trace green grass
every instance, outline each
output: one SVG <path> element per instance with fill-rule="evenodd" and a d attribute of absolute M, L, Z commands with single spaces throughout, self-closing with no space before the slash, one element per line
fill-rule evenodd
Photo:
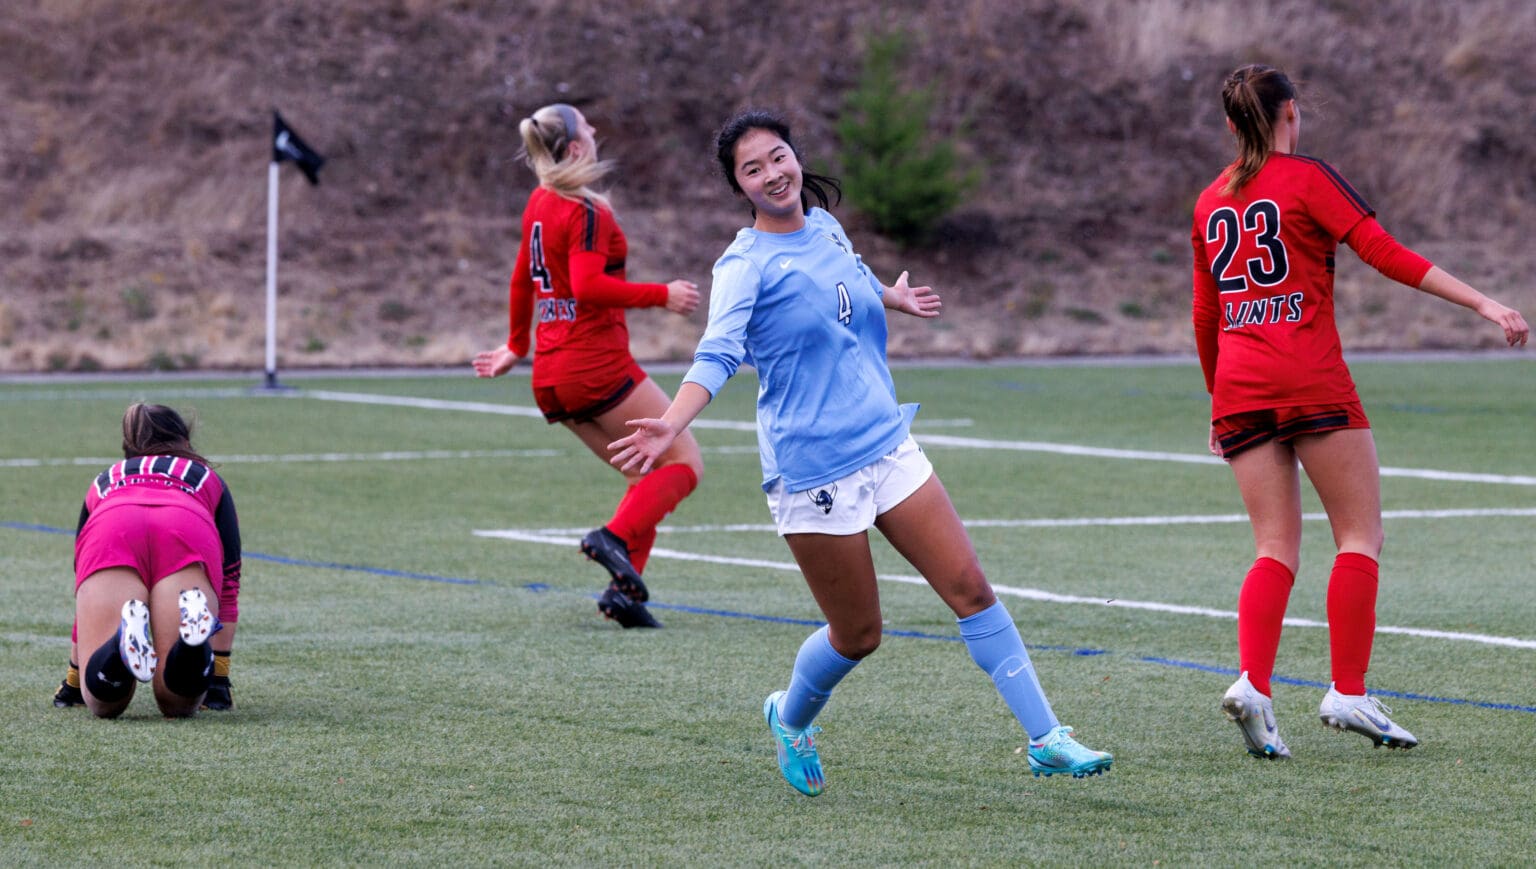
<path fill-rule="evenodd" d="M 1295 761 L 1253 762 L 1216 706 L 1235 662 L 1235 622 L 1207 616 L 1006 596 L 1057 712 L 1088 744 L 1115 752 L 1114 771 L 1095 780 L 1032 779 L 1020 750 L 1026 739 L 958 641 L 953 619 L 928 588 L 894 581 L 881 584 L 888 638 L 840 688 L 819 722 L 829 790 L 810 801 L 781 782 L 759 711 L 763 696 L 782 685 L 816 610 L 781 541 L 765 530 L 689 531 L 702 526 L 767 525 L 751 431 L 699 428 L 707 475 L 656 545 L 717 560 L 654 558 L 648 572 L 663 632 L 624 632 L 597 617 L 593 600 L 605 577 L 569 545 L 475 536 L 474 530 L 520 529 L 569 540 L 609 515 L 621 482 L 563 431 L 527 416 L 319 399 L 322 390 L 529 407 L 526 379 L 489 383 L 465 377 L 291 379 L 299 394 L 246 392 L 256 379 L 0 383 L 0 861 L 4 864 L 782 864 L 1431 863 L 1516 864 L 1529 860 L 1536 771 L 1535 649 L 1379 633 L 1370 681 L 1424 744 L 1410 753 L 1387 752 L 1316 723 L 1328 655 L 1322 628 L 1288 627 L 1281 644 L 1275 707 Z M 995 585 L 1099 600 L 1142 601 L 1230 612 L 1252 549 L 1245 523 L 1046 526 L 1020 520 L 1241 514 L 1236 490 L 1224 466 L 953 445 L 945 437 L 1200 455 L 1207 407 L 1197 367 L 1190 364 L 1137 367 L 900 368 L 901 398 L 924 403 L 917 431 L 956 502 Z M 237 710 L 165 722 L 142 691 L 122 720 L 104 721 L 48 703 L 68 653 L 73 525 L 94 463 L 114 456 L 122 408 L 140 397 L 196 411 L 203 451 L 223 462 L 241 514 L 247 555 L 233 677 Z M 1355 364 L 1384 466 L 1535 477 L 1536 409 L 1529 360 Z M 1378 624 L 1532 639 L 1532 515 L 1388 519 Z M 1385 477 L 1386 510 L 1532 508 L 1536 485 Z M 1321 621 L 1331 547 L 1325 522 L 1309 521 L 1291 616 Z M 749 371 L 718 398 L 704 420 L 749 421 L 754 390 Z M 876 537 L 877 564 L 887 576 L 914 573 Z"/>

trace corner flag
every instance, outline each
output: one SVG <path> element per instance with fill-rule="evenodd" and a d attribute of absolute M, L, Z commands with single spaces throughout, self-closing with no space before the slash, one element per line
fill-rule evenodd
<path fill-rule="evenodd" d="M 318 172 L 326 159 L 306 144 L 300 137 L 289 128 L 279 113 L 274 111 L 274 130 L 272 162 L 279 163 L 288 160 L 294 161 L 312 185 L 318 185 Z"/>
<path fill-rule="evenodd" d="M 277 383 L 276 333 L 278 206 L 279 163 L 290 160 L 294 162 L 312 185 L 318 185 L 318 172 L 326 159 L 309 146 L 288 127 L 279 113 L 273 110 L 274 128 L 272 143 L 272 154 L 268 169 L 268 213 L 266 339 L 266 388 L 271 389 L 283 388 Z"/>

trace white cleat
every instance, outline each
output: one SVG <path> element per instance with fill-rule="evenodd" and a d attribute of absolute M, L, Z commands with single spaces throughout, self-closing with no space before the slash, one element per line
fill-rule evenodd
<path fill-rule="evenodd" d="M 1249 754 L 1258 759 L 1288 759 L 1292 754 L 1279 734 L 1273 710 L 1271 698 L 1265 696 L 1254 688 L 1244 671 L 1223 696 L 1220 706 L 1227 718 L 1238 724 Z"/>
<path fill-rule="evenodd" d="M 1394 723 L 1389 717 L 1390 709 L 1369 694 L 1357 695 L 1344 695 L 1331 685 L 1319 708 L 1319 717 L 1324 724 L 1335 729 L 1350 731 L 1367 737 L 1378 747 L 1407 750 L 1418 745 L 1418 740 L 1410 732 Z"/>
<path fill-rule="evenodd" d="M 152 679 L 157 663 L 157 656 L 150 639 L 149 631 L 150 617 L 149 609 L 143 601 L 132 599 L 125 602 L 122 608 L 118 640 L 121 658 L 138 681 L 147 683 Z"/>
<path fill-rule="evenodd" d="M 179 596 L 180 617 L 179 632 L 181 639 L 187 644 L 193 646 L 202 645 L 215 631 L 216 620 L 208 608 L 206 596 L 200 589 L 193 588 L 182 591 Z"/>

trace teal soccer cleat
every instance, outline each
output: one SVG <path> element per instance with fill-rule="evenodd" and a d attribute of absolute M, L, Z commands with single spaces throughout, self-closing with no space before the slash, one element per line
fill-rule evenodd
<path fill-rule="evenodd" d="M 779 766 L 786 781 L 799 792 L 808 796 L 820 795 L 825 785 L 824 776 L 813 736 L 820 731 L 819 727 L 812 726 L 798 732 L 789 730 L 779 721 L 778 704 L 786 692 L 778 691 L 768 696 L 764 704 L 763 713 L 774 739 Z"/>
<path fill-rule="evenodd" d="M 1101 774 L 1109 770 L 1113 760 L 1111 753 L 1090 750 L 1071 737 L 1072 728 L 1059 725 L 1054 728 L 1039 742 L 1031 741 L 1028 752 L 1029 765 L 1035 776 L 1050 776 L 1060 773 L 1069 773 L 1075 778 Z"/>

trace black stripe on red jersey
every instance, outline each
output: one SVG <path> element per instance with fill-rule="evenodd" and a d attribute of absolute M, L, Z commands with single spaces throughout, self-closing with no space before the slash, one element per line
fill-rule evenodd
<path fill-rule="evenodd" d="M 167 456 L 159 456 L 154 459 L 149 470 L 152 473 L 162 475 L 169 475 L 176 461 L 175 457 Z"/>
<path fill-rule="evenodd" d="M 590 199 L 584 198 L 582 202 L 583 210 L 583 227 L 581 251 L 588 252 L 595 250 L 598 217 L 596 205 Z"/>
<path fill-rule="evenodd" d="M 1294 155 L 1289 155 L 1318 167 L 1340 192 L 1351 201 L 1365 214 L 1375 214 L 1374 210 L 1360 193 L 1329 164 L 1321 159 L 1304 155 Z"/>

